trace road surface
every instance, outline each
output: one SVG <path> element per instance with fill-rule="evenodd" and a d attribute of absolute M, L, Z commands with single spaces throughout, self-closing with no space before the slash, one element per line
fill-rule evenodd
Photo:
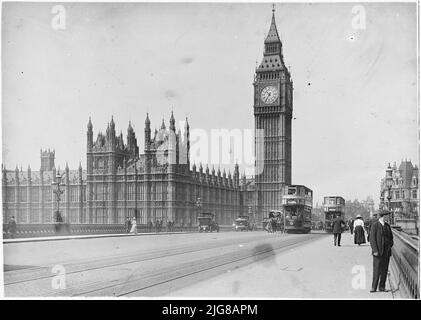
<path fill-rule="evenodd" d="M 4 244 L 4 292 L 6 297 L 41 297 L 58 296 L 75 297 L 79 296 L 94 297 L 151 297 L 170 296 L 173 292 L 196 285 L 217 276 L 249 265 L 270 263 L 278 254 L 327 236 L 319 233 L 305 234 L 271 234 L 261 231 L 255 232 L 230 232 L 135 236 L 22 243 Z"/>

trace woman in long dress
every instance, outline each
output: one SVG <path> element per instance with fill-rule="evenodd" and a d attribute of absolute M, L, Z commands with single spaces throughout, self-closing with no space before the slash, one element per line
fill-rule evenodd
<path fill-rule="evenodd" d="M 136 236 L 137 232 L 137 224 L 136 219 L 137 218 L 133 217 L 132 222 L 132 224 L 130 232 L 131 234 L 135 234 Z"/>
<path fill-rule="evenodd" d="M 354 243 L 360 245 L 364 243 L 366 243 L 365 237 L 364 226 L 364 222 L 361 216 L 362 215 L 357 215 L 357 216 L 354 222 Z"/>

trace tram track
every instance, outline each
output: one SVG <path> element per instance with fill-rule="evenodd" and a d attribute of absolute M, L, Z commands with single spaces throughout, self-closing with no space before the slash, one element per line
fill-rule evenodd
<path fill-rule="evenodd" d="M 185 254 L 207 250 L 244 243 L 254 239 L 262 239 L 259 237 L 248 237 L 246 238 L 230 239 L 229 243 L 223 244 L 217 242 L 211 243 L 200 244 L 187 248 L 184 246 L 171 247 L 160 250 L 151 250 L 146 252 L 135 254 L 126 255 L 91 261 L 81 260 L 83 261 L 62 264 L 66 269 L 66 274 L 69 275 L 84 272 L 98 270 L 106 268 L 148 261 Z M 6 272 L 4 286 L 12 285 L 51 278 L 55 275 L 51 275 L 51 265 L 46 265 L 44 266 L 31 267 L 22 270 Z M 21 278 L 18 280 L 10 280 L 14 277 Z M 61 264 L 59 262 L 53 265 Z"/>
<path fill-rule="evenodd" d="M 294 247 L 299 246 L 309 241 L 314 240 L 311 238 L 296 242 L 290 243 L 279 246 L 275 248 L 271 247 L 267 247 L 247 255 L 234 258 L 228 259 L 228 261 L 218 261 L 213 265 L 205 267 L 200 268 L 197 270 L 190 271 L 180 275 L 171 277 L 167 279 L 145 286 L 121 293 L 115 296 L 122 297 L 126 296 L 143 291 L 178 280 L 212 270 L 219 268 L 224 267 L 240 262 L 244 262 L 249 259 L 253 259 L 259 256 L 264 255 L 272 256 L 276 253 L 278 253 L 281 251 L 290 249 Z M 260 257 L 259 261 L 262 260 L 269 257 Z M 237 268 L 241 266 L 236 266 Z"/>
<path fill-rule="evenodd" d="M 46 296 L 111 296 L 122 297 L 137 294 L 148 294 L 147 292 L 178 280 L 184 280 L 204 273 L 223 272 L 228 268 L 237 264 L 241 266 L 247 264 L 250 259 L 260 260 L 283 250 L 289 249 L 303 244 L 314 239 L 316 235 L 309 234 L 301 237 L 284 238 L 278 237 L 272 237 L 267 239 L 257 238 L 248 242 L 243 239 L 230 239 L 228 244 L 203 244 L 174 252 L 170 255 L 164 250 L 154 257 L 143 258 L 132 261 L 124 261 L 99 265 L 94 268 L 83 267 L 66 273 L 70 283 L 75 284 L 64 290 L 59 291 L 48 288 L 42 292 Z M 214 255 L 207 258 L 167 266 L 163 265 L 157 270 L 146 272 L 139 271 L 134 264 L 134 271 L 127 276 L 107 279 L 106 284 L 103 278 L 96 281 L 84 281 L 78 284 L 78 278 L 84 275 L 115 268 L 117 266 L 140 263 L 162 258 L 166 259 L 171 257 L 187 255 L 194 252 L 217 249 L 220 253 L 224 247 L 235 246 L 239 243 L 245 243 L 247 248 L 241 250 L 232 248 L 232 251 Z M 49 274 L 42 277 L 36 277 L 19 281 L 5 283 L 5 290 L 16 285 L 36 285 L 51 279 L 54 275 Z"/>

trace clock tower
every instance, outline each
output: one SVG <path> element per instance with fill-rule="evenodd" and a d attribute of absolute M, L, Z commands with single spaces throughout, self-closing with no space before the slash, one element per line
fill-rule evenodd
<path fill-rule="evenodd" d="M 277 29 L 275 19 L 275 10 L 273 9 L 271 25 L 264 43 L 264 55 L 262 61 L 256 70 L 254 84 L 254 109 L 256 136 L 255 144 L 256 162 L 255 178 L 257 197 L 257 212 L 262 215 L 260 218 L 267 216 L 270 210 L 280 210 L 282 205 L 282 190 L 285 185 L 291 184 L 291 124 L 293 105 L 292 95 L 293 87 L 290 73 L 285 65 L 282 50 L 282 44 Z"/>

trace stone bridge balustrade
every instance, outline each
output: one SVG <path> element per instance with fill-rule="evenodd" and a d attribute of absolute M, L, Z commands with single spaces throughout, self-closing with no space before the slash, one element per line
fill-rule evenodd
<path fill-rule="evenodd" d="M 411 236 L 402 231 L 399 231 L 393 228 L 394 244 L 392 248 L 392 256 L 390 268 L 389 270 L 394 274 L 394 278 L 399 282 L 395 286 L 399 292 L 400 296 L 403 298 L 419 299 L 420 295 L 419 294 L 418 276 L 419 268 L 419 238 L 415 236 Z"/>

